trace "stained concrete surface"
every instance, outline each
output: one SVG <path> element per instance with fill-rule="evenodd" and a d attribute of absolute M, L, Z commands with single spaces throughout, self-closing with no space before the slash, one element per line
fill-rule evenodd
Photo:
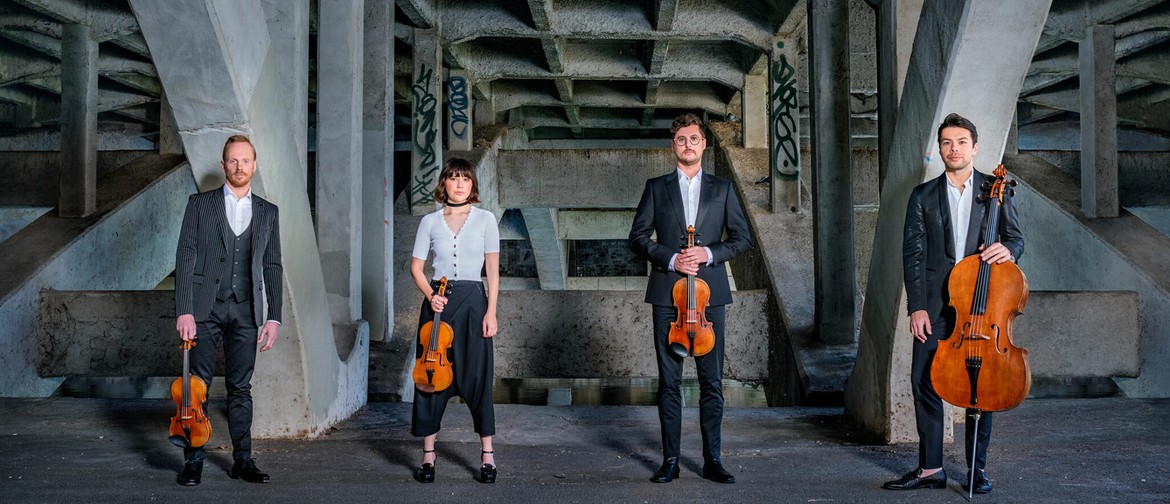
<path fill-rule="evenodd" d="M 297 502 L 513 502 L 965 502 L 956 479 L 962 476 L 961 445 L 947 445 L 944 464 L 952 479 L 948 490 L 881 491 L 880 482 L 897 477 L 916 463 L 916 445 L 868 445 L 837 408 L 728 408 L 724 419 L 723 461 L 739 482 L 722 486 L 699 478 L 701 463 L 697 408 L 684 409 L 683 468 L 680 480 L 662 486 L 646 481 L 659 462 L 658 426 L 654 407 L 588 407 L 497 406 L 496 455 L 501 476 L 493 487 L 472 480 L 478 464 L 478 444 L 465 406 L 451 403 L 438 447 L 437 483 L 425 486 L 411 481 L 412 469 L 420 459 L 420 443 L 409 435 L 409 403 L 372 403 L 316 440 L 256 440 L 254 450 L 259 466 L 272 475 L 271 485 L 253 485 L 229 479 L 230 449 L 221 401 L 210 406 L 214 428 L 201 487 L 184 489 L 173 482 L 182 454 L 166 440 L 167 418 L 175 412 L 169 400 L 44 399 L 0 399 L 0 494 L 5 502 L 243 502 L 287 504 Z M 975 502 L 1170 502 L 1170 432 L 1163 427 L 1170 412 L 1170 400 L 1099 399 L 1033 399 L 997 417 L 988 466 L 995 490 Z"/>

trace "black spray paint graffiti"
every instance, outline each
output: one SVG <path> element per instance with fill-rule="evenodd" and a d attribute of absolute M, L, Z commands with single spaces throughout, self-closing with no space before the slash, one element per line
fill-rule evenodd
<path fill-rule="evenodd" d="M 451 76 L 448 81 L 448 109 L 450 112 L 450 133 L 459 139 L 465 139 L 469 123 L 468 114 L 468 110 L 470 102 L 467 93 L 467 84 L 465 79 L 461 76 Z"/>
<path fill-rule="evenodd" d="M 793 180 L 799 178 L 799 142 L 796 115 L 798 111 L 796 80 L 796 69 L 788 62 L 784 52 L 779 52 L 779 59 L 773 62 L 772 69 L 773 92 L 770 98 L 772 103 L 773 141 L 773 166 L 778 176 L 784 179 Z M 783 42 L 777 42 L 777 49 L 783 49 Z"/>
<path fill-rule="evenodd" d="M 412 87 L 413 105 L 412 130 L 413 149 L 420 159 L 409 194 L 412 202 L 426 201 L 432 191 L 439 168 L 434 147 L 434 140 L 438 133 L 435 123 L 437 101 L 431 89 L 433 70 L 424 64 L 420 64 L 418 75 Z"/>

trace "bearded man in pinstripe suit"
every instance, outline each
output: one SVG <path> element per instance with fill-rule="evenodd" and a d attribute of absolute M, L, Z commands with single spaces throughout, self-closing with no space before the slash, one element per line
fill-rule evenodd
<path fill-rule="evenodd" d="M 176 253 L 176 328 L 182 340 L 198 340 L 190 354 L 191 372 L 210 385 L 215 368 L 216 351 L 223 345 L 229 431 L 232 440 L 234 463 L 229 473 L 230 478 L 266 484 L 270 477 L 258 469 L 251 453 L 252 400 L 250 391 L 257 350 L 266 351 L 275 344 L 280 326 L 282 303 L 282 269 L 277 206 L 251 193 L 250 183 L 256 169 L 256 150 L 246 136 L 234 135 L 225 142 L 221 164 L 227 182 L 219 188 L 190 196 L 185 212 Z M 192 486 L 200 484 L 204 455 L 204 449 L 184 446 L 185 464 L 177 479 L 180 485 Z M 265 316 L 264 299 L 268 302 Z"/>

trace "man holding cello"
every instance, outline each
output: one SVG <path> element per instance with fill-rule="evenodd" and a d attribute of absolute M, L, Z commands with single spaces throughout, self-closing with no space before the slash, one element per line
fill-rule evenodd
<path fill-rule="evenodd" d="M 725 263 L 751 247 L 748 223 L 733 187 L 729 181 L 703 170 L 701 163 L 706 144 L 705 132 L 699 117 L 689 113 L 676 117 L 671 128 L 671 143 L 678 165 L 670 173 L 647 180 L 629 235 L 630 249 L 652 265 L 645 300 L 652 305 L 653 333 L 658 369 L 658 404 L 664 460 L 650 481 L 666 483 L 679 476 L 681 417 L 681 376 L 684 356 L 694 355 L 700 390 L 700 413 L 704 456 L 703 477 L 721 483 L 734 483 L 735 479 L 721 464 L 720 454 L 723 401 L 721 385 L 723 358 L 724 307 L 732 301 Z M 680 315 L 677 305 L 687 306 L 684 300 L 675 299 L 676 283 L 683 281 L 682 297 L 686 298 L 688 279 L 691 285 L 706 284 L 709 296 L 707 306 L 694 308 L 708 324 L 707 334 L 713 333 L 713 345 L 705 354 L 690 348 L 680 349 L 670 343 L 671 326 Z M 693 228 L 693 243 L 688 244 L 688 228 Z"/>
<path fill-rule="evenodd" d="M 952 113 L 945 118 L 938 129 L 939 154 L 943 157 L 945 172 L 937 178 L 919 185 L 911 192 L 905 221 L 903 250 L 905 287 L 907 294 L 910 331 L 914 337 L 911 376 L 917 428 L 920 440 L 918 467 L 896 480 L 886 482 L 882 488 L 897 490 L 947 487 L 947 479 L 943 466 L 943 441 L 944 413 L 943 404 L 931 381 L 931 367 L 941 338 L 946 338 L 954 330 L 956 314 L 948 308 L 947 281 L 953 267 L 966 256 L 978 254 L 983 262 L 994 264 L 1017 260 L 1023 252 L 1024 244 L 1013 199 L 1004 197 L 997 224 L 998 232 L 990 245 L 984 243 L 986 202 L 980 201 L 978 191 L 993 178 L 973 169 L 973 160 L 978 150 L 976 125 L 964 117 Z M 974 474 L 964 479 L 963 488 L 978 493 L 989 493 L 993 487 L 984 469 L 992 424 L 991 412 L 983 412 L 976 434 L 972 410 L 968 410 L 965 437 L 967 468 L 974 458 Z M 978 434 L 976 453 L 972 453 L 972 446 Z"/>

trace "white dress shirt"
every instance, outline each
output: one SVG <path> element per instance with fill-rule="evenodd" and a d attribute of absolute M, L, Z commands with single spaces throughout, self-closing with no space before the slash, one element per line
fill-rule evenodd
<path fill-rule="evenodd" d="M 226 183 L 223 187 L 225 204 L 225 215 L 231 229 L 236 236 L 243 234 L 248 228 L 252 219 L 252 193 L 250 188 L 243 198 L 237 198 Z"/>
<path fill-rule="evenodd" d="M 695 225 L 700 198 L 703 170 L 700 168 L 693 179 L 689 178 L 681 169 L 676 167 L 676 172 L 678 179 L 680 192 L 684 206 L 684 216 L 687 227 Z M 709 247 L 703 246 L 708 258 L 706 262 L 707 267 L 713 264 L 713 257 Z M 674 271 L 674 265 L 677 254 L 672 255 L 668 267 L 668 271 Z"/>
<path fill-rule="evenodd" d="M 973 168 L 967 179 L 961 184 L 957 186 L 951 182 L 950 177 L 946 177 L 949 208 L 952 224 L 955 259 L 956 263 L 964 258 L 965 251 L 964 249 L 969 229 L 969 225 L 972 208 L 973 189 L 971 185 L 974 172 Z"/>

